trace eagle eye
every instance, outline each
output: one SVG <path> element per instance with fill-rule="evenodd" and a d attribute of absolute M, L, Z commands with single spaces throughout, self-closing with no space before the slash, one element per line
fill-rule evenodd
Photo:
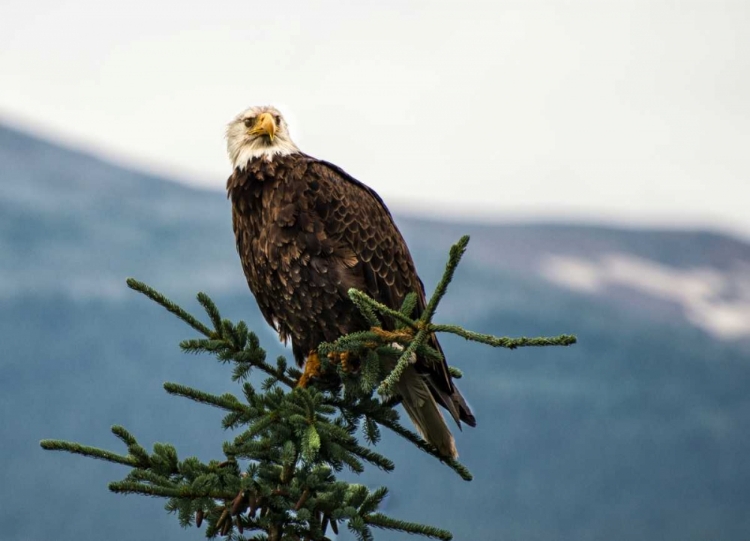
<path fill-rule="evenodd" d="M 274 118 L 277 125 L 278 127 L 279 123 L 280 125 L 281 119 L 280 115 L 275 115 Z"/>
<path fill-rule="evenodd" d="M 250 117 L 245 119 L 244 122 L 245 127 L 249 128 L 253 125 L 254 121 L 254 118 Z"/>

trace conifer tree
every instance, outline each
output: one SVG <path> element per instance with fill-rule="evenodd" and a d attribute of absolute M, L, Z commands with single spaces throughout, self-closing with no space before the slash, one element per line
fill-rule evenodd
<path fill-rule="evenodd" d="M 390 430 L 447 466 L 468 482 L 473 476 L 461 462 L 441 456 L 438 450 L 400 422 L 394 385 L 416 353 L 440 361 L 440 353 L 427 345 L 426 339 L 431 333 L 445 332 L 488 345 L 512 349 L 527 346 L 572 345 L 576 340 L 574 336 L 523 338 L 497 337 L 468 331 L 459 326 L 433 323 L 433 317 L 469 241 L 466 236 L 452 247 L 445 272 L 421 317 L 413 319 L 417 295 L 409 294 L 400 310 L 392 310 L 357 290 L 349 291 L 352 301 L 370 323 L 372 329 L 343 336 L 334 343 L 320 344 L 321 377 L 300 385 L 303 374 L 282 357 L 270 363 L 256 336 L 242 320 L 236 324 L 222 317 L 210 297 L 200 292 L 197 297 L 212 325 L 206 325 L 155 290 L 131 278 L 126 284 L 165 308 L 198 332 L 200 337 L 183 341 L 179 346 L 187 353 L 207 353 L 233 366 L 232 380 L 241 385 L 241 395 L 215 395 L 175 383 L 164 383 L 166 392 L 224 410 L 223 427 L 238 432 L 234 440 L 223 443 L 223 458 L 205 463 L 194 457 L 180 459 L 173 445 L 156 443 L 150 453 L 122 426 L 111 427 L 128 451 L 122 454 L 61 440 L 42 440 L 43 449 L 64 451 L 121 464 L 131 469 L 124 479 L 109 484 L 110 491 L 166 498 L 166 510 L 176 514 L 182 527 L 205 525 L 205 537 L 227 536 L 233 540 L 322 541 L 345 525 L 360 541 L 374 540 L 374 530 L 395 530 L 447 541 L 453 538 L 450 531 L 386 516 L 377 510 L 388 492 L 384 487 L 374 489 L 336 479 L 343 467 L 360 474 L 367 463 L 389 473 L 396 467 L 391 460 L 374 450 L 383 428 Z M 398 322 L 396 331 L 385 331 L 380 321 L 384 315 Z M 258 389 L 248 379 L 254 371 L 266 377 Z M 458 368 L 450 367 L 453 378 L 463 377 Z M 361 427 L 366 446 L 356 438 Z M 348 366 L 357 358 L 357 367 Z"/>

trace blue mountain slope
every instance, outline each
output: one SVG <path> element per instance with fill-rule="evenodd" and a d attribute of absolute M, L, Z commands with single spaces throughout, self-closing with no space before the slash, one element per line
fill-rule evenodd
<path fill-rule="evenodd" d="M 467 484 L 446 468 L 387 434 L 381 450 L 396 461 L 396 473 L 366 472 L 363 482 L 390 486 L 389 514 L 450 528 L 458 539 L 589 540 L 698 539 L 743 539 L 750 530 L 750 397 L 750 350 L 742 322 L 747 300 L 743 270 L 750 267 L 750 245 L 718 234 L 620 230 L 560 225 L 490 226 L 431 223 L 397 217 L 429 290 L 440 274 L 447 249 L 462 233 L 472 233 L 472 243 L 437 317 L 481 331 L 513 335 L 576 333 L 581 343 L 569 349 L 495 351 L 447 337 L 444 344 L 451 361 L 466 371 L 460 386 L 476 410 L 480 426 L 458 434 L 459 451 L 477 479 Z M 0 408 L 0 487 L 0 538 L 12 541 L 44 539 L 202 539 L 203 531 L 181 529 L 156 500 L 110 495 L 105 484 L 124 475 L 123 468 L 39 449 L 41 438 L 64 438 L 119 450 L 118 441 L 107 432 L 112 424 L 123 424 L 149 446 L 156 441 L 174 441 L 182 456 L 217 457 L 220 453 L 219 412 L 167 396 L 160 387 L 166 379 L 219 392 L 232 391 L 228 370 L 206 358 L 181 355 L 176 344 L 192 332 L 173 317 L 125 288 L 125 276 L 141 278 L 190 308 L 197 309 L 193 294 L 203 289 L 217 300 L 226 317 L 246 319 L 272 355 L 284 352 L 263 322 L 245 285 L 235 252 L 227 202 L 222 192 L 200 191 L 117 167 L 0 126 Z M 385 533 L 381 539 L 404 539 Z"/>

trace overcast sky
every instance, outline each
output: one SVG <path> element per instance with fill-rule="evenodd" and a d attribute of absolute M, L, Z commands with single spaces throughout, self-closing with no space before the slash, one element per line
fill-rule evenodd
<path fill-rule="evenodd" d="M 301 149 L 333 162 L 377 189 L 392 206 L 438 217 L 451 215 L 500 220 L 530 217 L 602 220 L 619 223 L 711 226 L 750 236 L 750 1 L 485 1 L 421 2 L 401 0 L 370 2 L 200 1 L 2 0 L 0 7 L 0 120 L 50 135 L 125 163 L 221 190 L 230 171 L 223 136 L 225 125 L 237 112 L 252 104 L 273 103 L 281 108 Z"/>

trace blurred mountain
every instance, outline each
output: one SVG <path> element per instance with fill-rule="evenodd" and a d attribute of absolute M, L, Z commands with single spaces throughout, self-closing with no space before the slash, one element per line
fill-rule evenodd
<path fill-rule="evenodd" d="M 496 351 L 447 337 L 443 344 L 452 362 L 466 371 L 460 386 L 477 412 L 479 427 L 458 434 L 459 451 L 476 478 L 470 483 L 395 438 L 385 436 L 381 450 L 397 463 L 393 475 L 370 471 L 360 477 L 365 484 L 390 486 L 389 514 L 452 529 L 457 539 L 560 540 L 745 539 L 750 523 L 750 245 L 716 233 L 628 230 L 555 224 L 483 225 L 418 221 L 395 213 L 429 291 L 440 275 L 449 246 L 465 233 L 473 235 L 468 251 L 437 317 L 483 332 L 512 335 L 577 333 L 580 343 L 572 348 Z M 202 191 L 126 169 L 0 126 L 0 403 L 1 407 L 0 538 L 10 541 L 55 539 L 202 539 L 202 530 L 182 531 L 154 500 L 111 495 L 105 485 L 126 473 L 117 466 L 40 450 L 40 438 L 61 438 L 121 450 L 108 431 L 113 423 L 123 424 L 149 446 L 156 441 L 175 442 L 182 456 L 220 457 L 220 413 L 166 395 L 160 387 L 166 379 L 218 392 L 233 391 L 228 369 L 206 358 L 181 355 L 177 343 L 193 334 L 185 325 L 125 287 L 127 275 L 144 281 L 196 312 L 195 292 L 203 290 L 213 296 L 227 317 L 247 320 L 272 355 L 284 353 L 273 333 L 265 325 L 245 284 L 234 248 L 228 203 L 222 191 Z"/>

